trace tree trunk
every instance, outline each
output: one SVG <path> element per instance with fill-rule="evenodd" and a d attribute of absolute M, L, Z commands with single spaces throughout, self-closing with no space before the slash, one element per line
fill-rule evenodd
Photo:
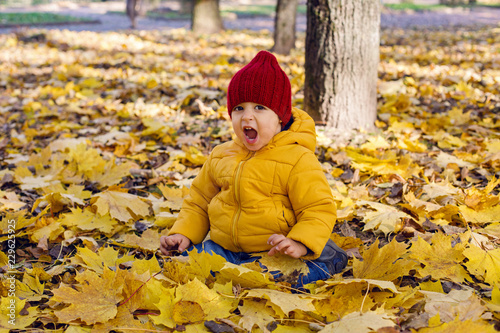
<path fill-rule="evenodd" d="M 179 14 L 190 14 L 193 12 L 194 0 L 179 0 L 180 4 Z"/>
<path fill-rule="evenodd" d="M 325 124 L 340 129 L 372 128 L 376 119 L 377 107 L 377 69 L 379 61 L 380 25 L 380 0 L 308 0 L 306 40 L 304 107 L 317 123 Z"/>
<path fill-rule="evenodd" d="M 126 0 L 126 12 L 131 22 L 131 28 L 135 29 L 137 25 L 137 17 L 141 14 L 142 0 Z"/>
<path fill-rule="evenodd" d="M 192 18 L 192 29 L 194 33 L 201 34 L 208 34 L 217 33 L 224 29 L 220 13 L 219 6 L 219 0 L 195 0 L 193 9 Z"/>
<path fill-rule="evenodd" d="M 295 48 L 296 30 L 296 17 L 298 2 L 297 0 L 278 0 L 275 19 L 274 32 L 274 44 L 272 51 L 279 54 L 288 55 L 293 48 Z"/>

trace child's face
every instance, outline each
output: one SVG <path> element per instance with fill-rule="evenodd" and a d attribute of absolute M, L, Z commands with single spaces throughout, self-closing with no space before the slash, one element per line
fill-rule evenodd
<path fill-rule="evenodd" d="M 274 136 L 281 131 L 281 126 L 280 119 L 274 111 L 262 105 L 250 102 L 245 102 L 237 105 L 232 111 L 231 115 L 233 128 L 237 137 L 241 140 L 247 149 L 251 151 L 257 151 L 269 143 Z"/>

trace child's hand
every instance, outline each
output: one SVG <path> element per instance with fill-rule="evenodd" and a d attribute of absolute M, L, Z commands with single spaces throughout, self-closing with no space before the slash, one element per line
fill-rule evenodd
<path fill-rule="evenodd" d="M 274 234 L 269 237 L 267 243 L 274 246 L 271 249 L 268 253 L 268 255 L 272 256 L 277 253 L 281 253 L 289 256 L 295 258 L 299 258 L 307 254 L 307 248 L 301 243 L 288 238 L 280 234 Z"/>
<path fill-rule="evenodd" d="M 170 255 L 172 251 L 176 250 L 182 252 L 189 247 L 191 243 L 190 239 L 183 235 L 179 234 L 175 234 L 168 236 L 162 236 L 160 239 L 160 248 L 161 252 L 165 255 Z"/>

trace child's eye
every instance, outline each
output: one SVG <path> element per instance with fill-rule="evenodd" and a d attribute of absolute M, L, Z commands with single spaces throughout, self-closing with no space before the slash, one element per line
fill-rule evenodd
<path fill-rule="evenodd" d="M 243 110 L 243 107 L 239 106 L 237 106 L 233 108 L 233 113 L 235 111 L 239 111 Z"/>
<path fill-rule="evenodd" d="M 265 110 L 266 108 L 266 107 L 261 105 L 257 105 L 254 107 L 258 110 Z"/>

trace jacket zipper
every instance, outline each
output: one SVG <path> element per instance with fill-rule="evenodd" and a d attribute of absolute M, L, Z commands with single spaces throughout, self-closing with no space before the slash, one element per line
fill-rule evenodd
<path fill-rule="evenodd" d="M 237 170 L 235 177 L 234 188 L 234 198 L 237 205 L 237 211 L 233 217 L 231 235 L 233 243 L 236 248 L 241 251 L 240 245 L 238 244 L 237 237 L 237 223 L 241 214 L 240 193 L 240 177 L 242 168 L 245 163 L 255 155 L 255 152 L 252 152 L 249 157 L 239 162 Z"/>

